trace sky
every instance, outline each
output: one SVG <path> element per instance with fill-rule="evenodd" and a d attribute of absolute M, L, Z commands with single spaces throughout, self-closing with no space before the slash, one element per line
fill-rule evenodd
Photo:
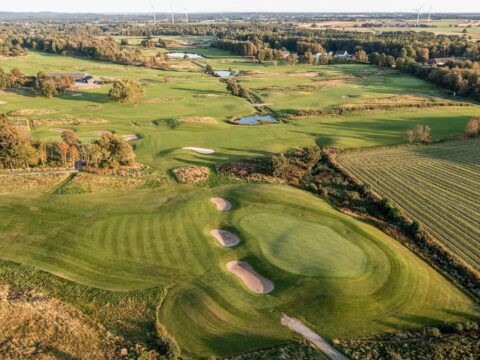
<path fill-rule="evenodd" d="M 439 0 L 435 1 L 415 0 L 390 1 L 382 0 L 337 0 L 333 1 L 317 0 L 236 0 L 173 0 L 174 8 L 177 12 L 182 12 L 185 7 L 190 12 L 240 12 L 244 11 L 265 12 L 389 12 L 407 12 L 424 5 L 424 9 L 428 10 L 432 4 L 432 12 L 480 12 L 480 0 Z M 0 11 L 18 11 L 22 12 L 39 11 L 70 12 L 144 12 L 151 11 L 151 2 L 158 12 L 170 12 L 170 0 L 18 0 L 12 1 L 0 0 Z"/>

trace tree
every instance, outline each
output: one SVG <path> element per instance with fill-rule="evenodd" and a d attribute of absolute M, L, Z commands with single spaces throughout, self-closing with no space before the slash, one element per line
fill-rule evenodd
<path fill-rule="evenodd" d="M 415 138 L 415 131 L 411 129 L 408 129 L 407 132 L 406 132 L 409 143 L 412 144 Z"/>
<path fill-rule="evenodd" d="M 5 115 L 0 115 L 0 166 L 14 168 L 27 167 L 38 164 L 38 154 L 31 141 L 23 131 L 17 129 L 11 125 Z"/>
<path fill-rule="evenodd" d="M 471 137 L 475 137 L 479 135 L 480 133 L 480 118 L 474 118 L 470 119 L 466 127 L 465 134 L 466 136 Z"/>
<path fill-rule="evenodd" d="M 355 54 L 355 58 L 357 62 L 362 63 L 366 63 L 368 62 L 368 58 L 367 54 L 364 50 L 360 49 L 362 50 L 358 50 Z"/>
<path fill-rule="evenodd" d="M 70 149 L 70 146 L 63 141 L 60 141 L 56 146 L 57 151 L 64 165 L 65 166 L 67 162 L 67 157 L 69 153 Z"/>
<path fill-rule="evenodd" d="M 80 143 L 80 142 L 77 138 L 74 131 L 70 130 L 66 130 L 62 132 L 61 137 L 62 139 L 67 145 L 76 147 L 78 150 Z"/>
<path fill-rule="evenodd" d="M 69 147 L 68 154 L 69 159 L 72 163 L 72 166 L 75 166 L 76 161 L 80 160 L 80 155 L 79 151 L 77 147 L 72 145 L 72 146 Z"/>
<path fill-rule="evenodd" d="M 112 88 L 109 93 L 110 98 L 115 101 L 123 103 L 134 103 L 138 101 L 144 94 L 144 90 L 141 85 L 137 80 L 133 79 L 125 79 L 123 80 L 119 80 L 114 82 Z"/>
<path fill-rule="evenodd" d="M 92 161 L 96 162 L 98 166 L 104 167 L 115 168 L 119 166 L 134 166 L 136 156 L 131 145 L 115 136 L 110 134 L 104 134 L 101 139 L 94 142 L 92 152 Z"/>

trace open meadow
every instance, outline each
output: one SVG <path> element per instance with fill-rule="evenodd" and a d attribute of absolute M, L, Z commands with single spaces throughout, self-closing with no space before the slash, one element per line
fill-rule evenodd
<path fill-rule="evenodd" d="M 10 186 L 0 176 L 0 259 L 34 267 L 104 295 L 107 303 L 118 294 L 135 293 L 136 300 L 148 302 L 149 323 L 142 323 L 140 333 L 154 332 L 155 320 L 164 325 L 188 357 L 228 356 L 288 343 L 299 338 L 281 323 L 282 313 L 299 319 L 325 338 L 359 337 L 454 322 L 478 319 L 479 309 L 473 300 L 418 256 L 390 236 L 363 221 L 347 216 L 319 197 L 285 185 L 250 184 L 225 178 L 216 171 L 216 166 L 240 159 L 270 156 L 293 148 L 314 146 L 348 148 L 397 145 L 407 142 L 405 132 L 419 124 L 431 127 L 431 139 L 462 135 L 469 118 L 480 114 L 479 104 L 459 99 L 425 81 L 394 71 L 361 64 L 307 65 L 260 64 L 204 45 L 211 37 L 187 38 L 183 44 L 171 37 L 176 46 L 166 50 L 193 52 L 206 56 L 200 59 L 170 59 L 169 70 L 157 70 L 30 51 L 26 57 L 0 59 L 0 66 L 6 70 L 18 67 L 25 75 L 35 75 L 40 69 L 49 72 L 85 72 L 101 78 L 107 83 L 92 89 L 75 89 L 49 99 L 24 90 L 11 89 L 0 92 L 0 111 L 16 122 L 25 123 L 33 140 L 58 141 L 63 130 L 71 129 L 84 144 L 100 138 L 103 132 L 131 136 L 138 162 L 149 166 L 149 175 L 127 178 L 82 173 L 45 178 L 36 186 Z M 478 236 L 478 189 L 478 141 L 421 147 L 408 147 L 345 154 L 339 159 L 358 176 L 392 199 L 421 221 L 449 247 L 479 269 Z M 108 96 L 112 81 L 122 78 L 138 79 L 146 95 L 136 104 L 114 103 Z M 201 185 L 181 185 L 174 181 L 173 168 L 199 164 L 211 170 L 210 180 Z M 207 63 L 215 70 L 232 70 L 239 73 L 235 78 L 258 102 L 230 94 L 223 79 L 202 72 Z M 247 263 L 273 287 L 255 289 L 244 276 L 247 266 L 236 273 L 226 265 L 237 260 Z M 280 123 L 257 126 L 234 125 L 230 120 L 261 112 L 274 116 Z M 220 229 L 237 236 L 240 243 L 224 248 L 210 232 Z M 211 198 L 225 199 L 232 209 L 216 207 Z M 141 38 L 130 37 L 129 47 L 136 48 Z M 94 300 L 88 301 L 87 312 L 99 306 Z"/>

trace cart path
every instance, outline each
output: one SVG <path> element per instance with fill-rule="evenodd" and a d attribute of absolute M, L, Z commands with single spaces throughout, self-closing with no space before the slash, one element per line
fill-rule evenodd
<path fill-rule="evenodd" d="M 286 326 L 293 331 L 301 335 L 308 340 L 313 343 L 316 347 L 322 351 L 333 360 L 350 360 L 332 346 L 325 340 L 304 324 L 299 320 L 288 316 L 283 313 L 281 321 L 282 325 Z"/>

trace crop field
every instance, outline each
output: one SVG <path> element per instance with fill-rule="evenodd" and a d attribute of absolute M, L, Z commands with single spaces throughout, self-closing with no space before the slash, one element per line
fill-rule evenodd
<path fill-rule="evenodd" d="M 480 267 L 480 195 L 479 191 L 480 177 L 480 140 L 450 142 L 429 146 L 413 146 L 390 149 L 353 152 L 339 156 L 338 161 L 364 182 L 369 184 L 380 193 L 391 199 L 406 211 L 409 215 L 425 225 L 431 234 L 452 252 L 478 271 Z"/>
<path fill-rule="evenodd" d="M 393 329 L 414 327 L 446 320 L 453 321 L 475 316 L 475 306 L 468 298 L 416 256 L 389 237 L 372 227 L 341 214 L 313 195 L 286 187 L 267 185 L 237 185 L 214 188 L 173 188 L 166 190 L 148 190 L 129 192 L 116 197 L 111 194 L 83 195 L 3 195 L 0 210 L 0 250 L 2 258 L 28 264 L 85 285 L 118 291 L 163 287 L 169 289 L 159 315 L 161 321 L 175 337 L 185 351 L 192 356 L 225 355 L 287 342 L 292 336 L 280 323 L 282 312 L 304 319 L 306 323 L 326 337 L 357 336 Z M 270 295 L 255 295 L 225 269 L 225 263 L 235 259 L 247 260 L 258 272 L 275 282 L 275 290 Z M 222 248 L 208 233 L 219 226 L 236 232 L 241 239 L 240 245 L 231 249 Z M 213 196 L 222 196 L 232 202 L 234 209 L 228 213 L 218 212 L 209 200 Z M 342 244 L 342 251 L 338 251 L 338 244 Z"/>

